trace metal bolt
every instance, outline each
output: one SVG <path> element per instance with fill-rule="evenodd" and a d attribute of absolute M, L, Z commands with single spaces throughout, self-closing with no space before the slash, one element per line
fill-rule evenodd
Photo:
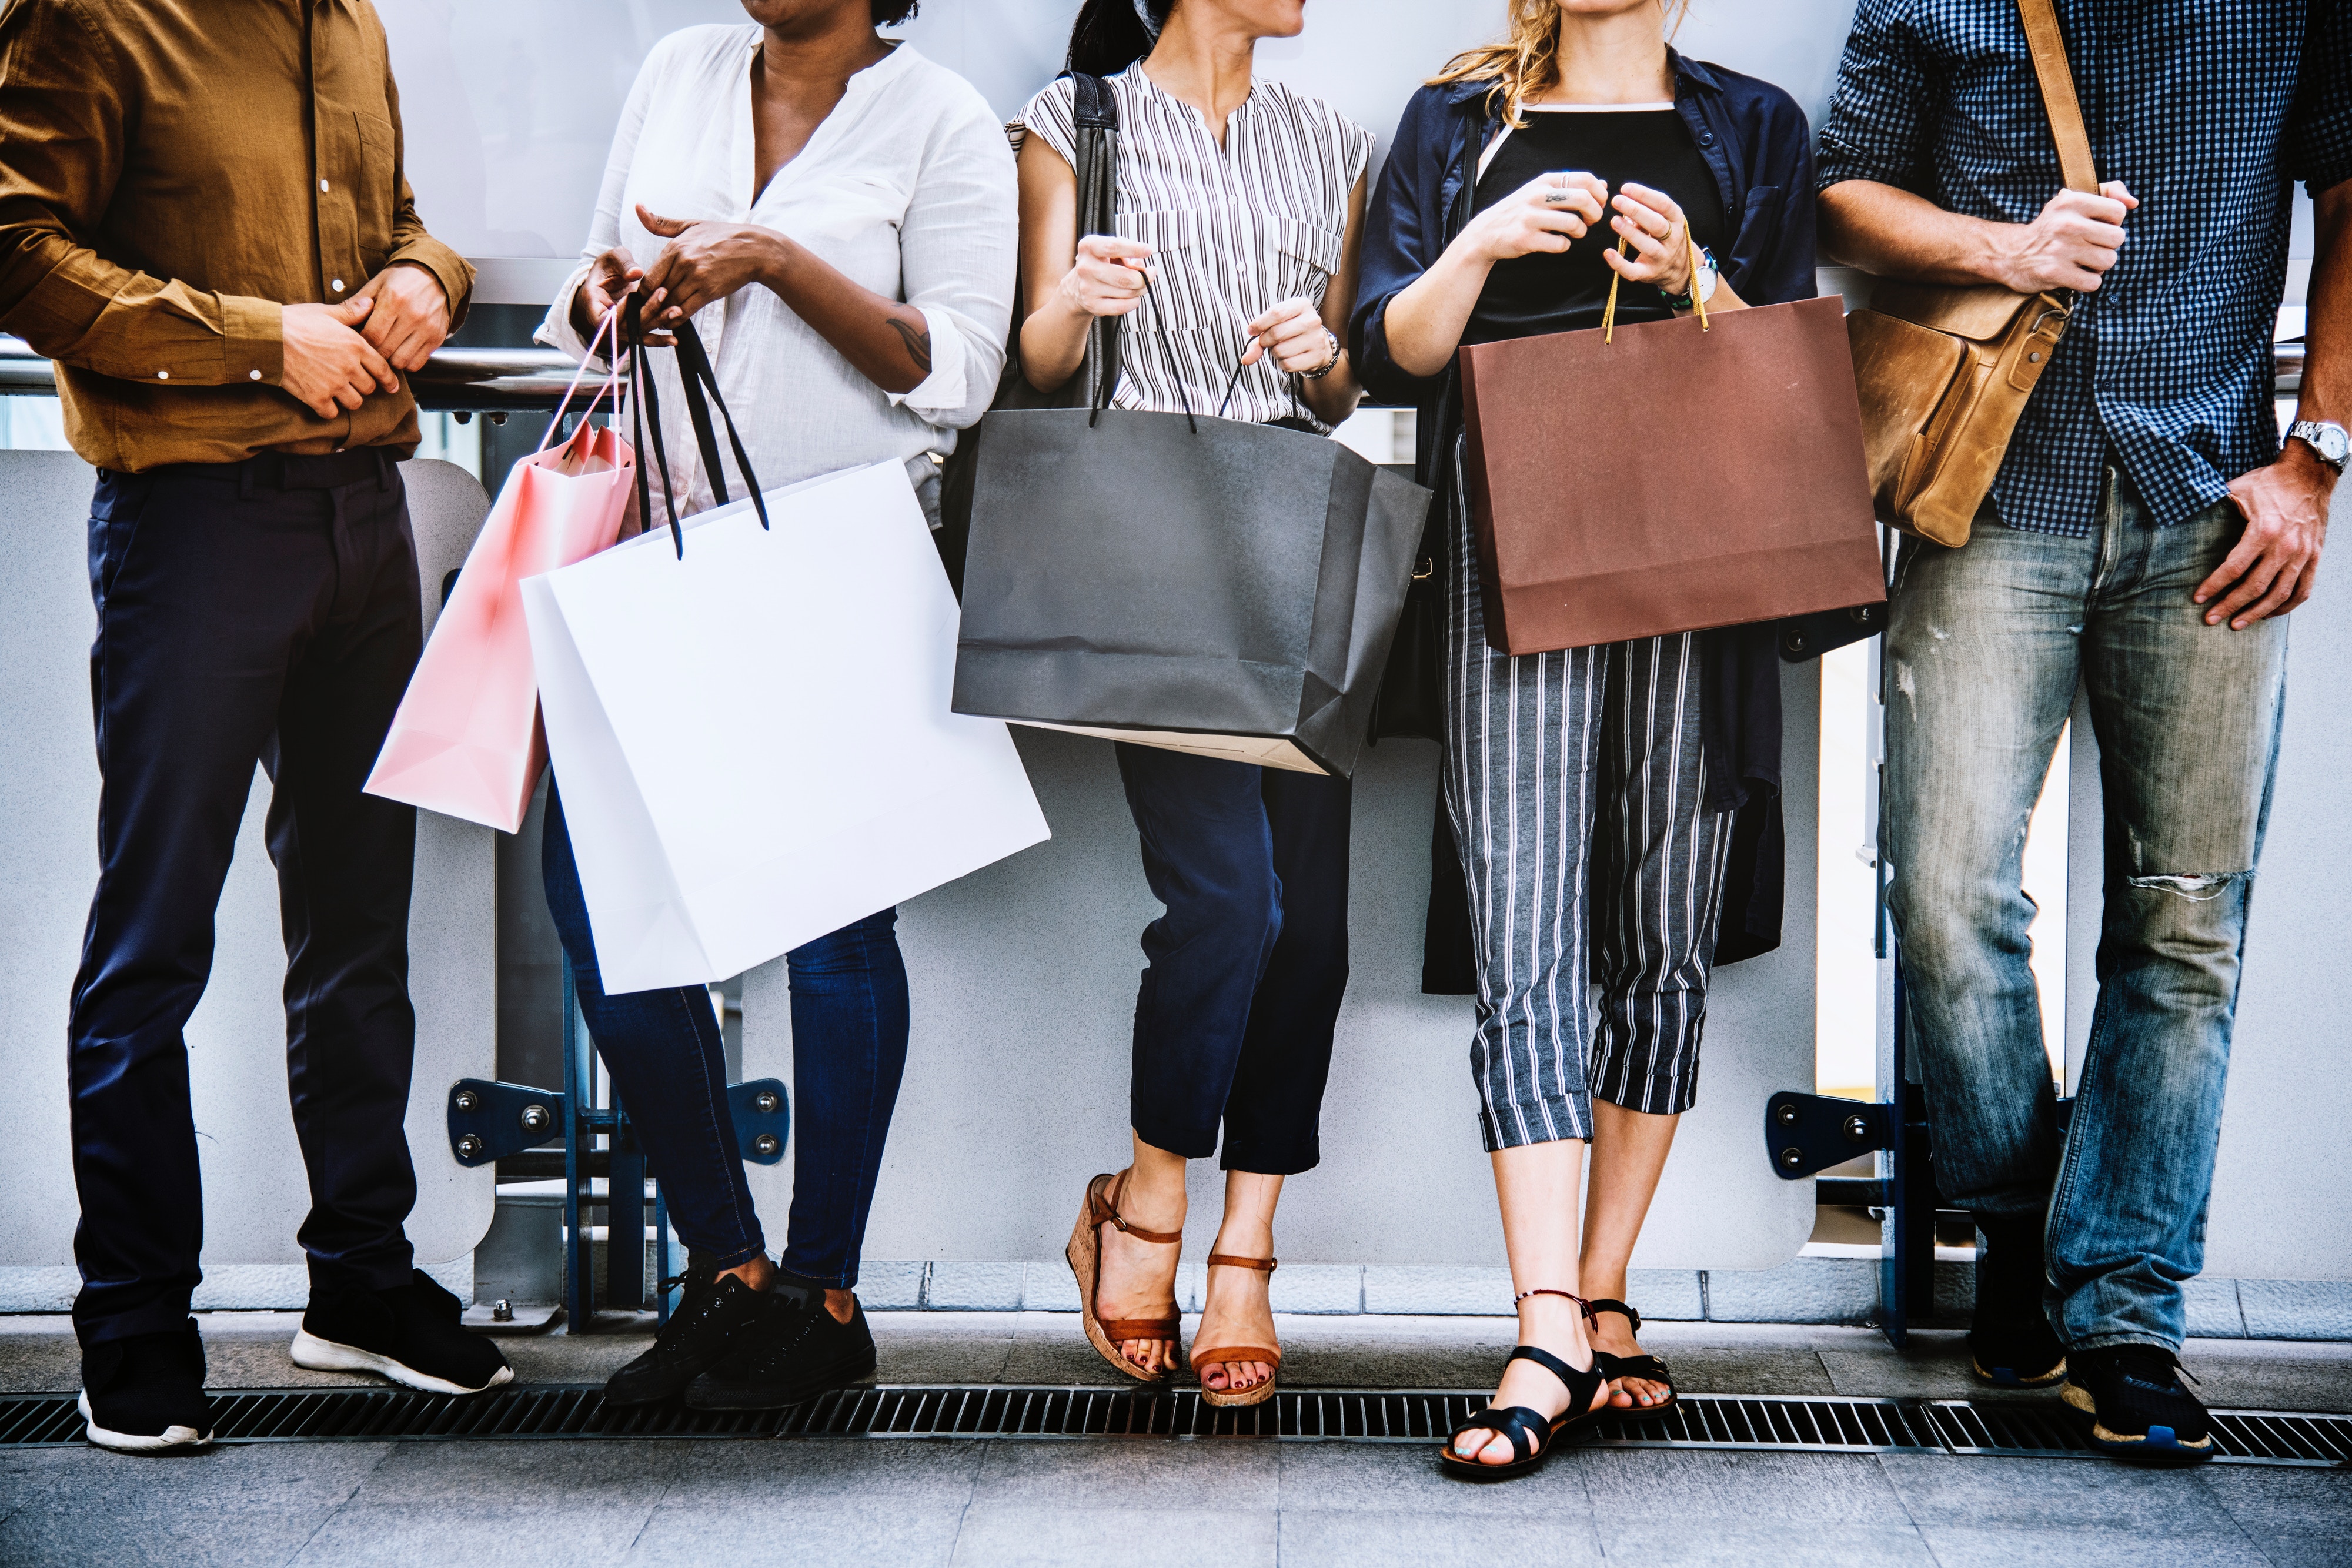
<path fill-rule="evenodd" d="M 763 1091 L 755 1096 L 754 1103 L 755 1108 L 763 1114 L 772 1114 L 779 1109 L 780 1102 L 778 1095 L 774 1092 Z"/>
<path fill-rule="evenodd" d="M 478 1096 L 471 1090 L 458 1090 L 453 1097 L 454 1108 L 462 1113 L 470 1113 L 478 1109 L 479 1103 Z"/>
<path fill-rule="evenodd" d="M 489 423 L 495 426 L 503 426 L 507 422 L 508 416 L 506 411 L 491 411 L 487 416 Z"/>
<path fill-rule="evenodd" d="M 772 1156 L 779 1153 L 781 1146 L 779 1140 L 772 1134 L 761 1134 L 754 1141 L 755 1153 L 763 1157 Z"/>
<path fill-rule="evenodd" d="M 1792 1103 L 1783 1103 L 1774 1111 L 1775 1120 L 1784 1126 L 1794 1126 L 1799 1123 L 1801 1116 L 1800 1109 Z"/>
<path fill-rule="evenodd" d="M 1848 1138 L 1856 1142 L 1865 1141 L 1870 1135 L 1872 1131 L 1868 1119 L 1861 1114 L 1857 1113 L 1849 1116 L 1843 1124 L 1843 1131 Z"/>
<path fill-rule="evenodd" d="M 481 1155 L 484 1145 L 479 1136 L 468 1134 L 459 1139 L 456 1146 L 456 1152 L 462 1161 L 472 1161 Z"/>
<path fill-rule="evenodd" d="M 537 1134 L 545 1132 L 552 1126 L 552 1115 L 545 1105 L 534 1103 L 525 1107 L 520 1114 L 520 1124 L 525 1131 Z"/>
<path fill-rule="evenodd" d="M 514 1312 L 511 1302 L 505 1299 L 499 1299 L 493 1304 L 490 1315 L 493 1322 L 507 1322 L 514 1321 Z"/>
<path fill-rule="evenodd" d="M 1801 1148 L 1790 1147 L 1781 1151 L 1780 1157 L 1781 1165 L 1786 1168 L 1792 1170 L 1800 1169 L 1805 1161 Z"/>

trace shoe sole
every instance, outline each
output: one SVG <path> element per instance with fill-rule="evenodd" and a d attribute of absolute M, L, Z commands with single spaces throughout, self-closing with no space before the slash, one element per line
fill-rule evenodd
<path fill-rule="evenodd" d="M 421 1372 L 385 1355 L 325 1340 L 304 1330 L 298 1330 L 289 1353 L 296 1365 L 313 1371 L 364 1372 L 380 1375 L 404 1386 L 424 1392 L 457 1395 L 477 1394 L 512 1381 L 512 1367 L 503 1365 L 486 1384 L 472 1387 Z"/>
<path fill-rule="evenodd" d="M 2063 1380 L 2067 1371 L 2067 1364 L 2063 1358 L 2046 1374 L 2029 1378 L 2020 1376 L 2012 1372 L 1990 1371 L 1972 1358 L 1971 1372 L 1977 1380 L 1991 1386 L 2026 1388 L 2041 1388 L 2053 1385 Z"/>
<path fill-rule="evenodd" d="M 86 1389 L 79 1395 L 78 1408 L 86 1424 L 85 1437 L 92 1445 L 119 1452 L 153 1456 L 180 1452 L 195 1452 L 210 1446 L 215 1438 L 213 1432 L 197 1433 L 193 1427 L 173 1425 L 160 1435 L 123 1434 L 103 1428 L 96 1423 Z"/>
<path fill-rule="evenodd" d="M 2065 1405 L 2091 1418 L 2091 1440 L 2101 1451 L 2122 1459 L 2152 1465 L 2182 1466 L 2209 1460 L 2214 1452 L 2210 1437 L 2192 1442 L 2179 1440 L 2168 1427 L 2152 1427 L 2147 1435 L 2136 1436 L 2113 1432 L 2097 1422 L 2095 1396 L 2071 1382 L 2061 1393 Z"/>
<path fill-rule="evenodd" d="M 708 1412 L 737 1412 L 788 1408 L 826 1394 L 874 1377 L 877 1361 L 869 1355 L 831 1370 L 818 1373 L 779 1389 L 757 1389 L 733 1393 L 710 1392 L 698 1398 L 693 1385 L 686 1391 L 685 1403 L 688 1408 Z"/>

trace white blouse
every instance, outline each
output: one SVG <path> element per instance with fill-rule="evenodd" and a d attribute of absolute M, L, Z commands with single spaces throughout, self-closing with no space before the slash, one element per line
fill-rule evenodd
<path fill-rule="evenodd" d="M 1151 82 L 1139 62 L 1110 79 L 1119 114 L 1116 230 L 1154 246 L 1154 277 L 1139 308 L 1123 319 L 1118 337 L 1121 374 L 1113 400 L 1117 407 L 1214 413 L 1249 340 L 1246 324 L 1284 300 L 1302 298 L 1319 306 L 1341 261 L 1350 195 L 1372 152 L 1372 136 L 1323 102 L 1273 80 L 1258 79 L 1229 119 L 1222 146 L 1199 110 Z M 1264 358 L 1239 375 L 1225 416 L 1257 423 L 1295 417 L 1328 432 L 1300 395 L 1297 380 Z M 1074 82 L 1066 76 L 1046 86 L 1029 104 L 1022 122 L 1075 167 Z"/>
<path fill-rule="evenodd" d="M 688 27 L 661 39 L 641 68 L 619 123 L 582 261 L 561 289 L 535 340 L 579 359 L 589 346 L 572 326 L 570 304 L 595 256 L 618 243 L 648 267 L 667 243 L 638 224 L 635 204 L 661 217 L 757 225 L 787 235 L 863 287 L 919 308 L 929 326 L 932 371 L 910 392 L 888 394 L 865 377 L 768 287 L 751 284 L 693 318 L 761 485 L 769 489 L 840 469 L 895 457 L 924 490 L 940 455 L 985 412 L 997 389 L 1013 304 L 1018 246 L 1015 168 L 1004 130 L 974 88 L 906 44 L 849 79 L 844 98 L 756 199 L 751 71 L 763 32 L 757 25 Z M 703 510 L 715 498 L 695 447 L 674 352 L 653 351 L 646 367 L 656 377 L 665 446 L 684 510 Z M 730 497 L 741 493 L 721 431 Z"/>

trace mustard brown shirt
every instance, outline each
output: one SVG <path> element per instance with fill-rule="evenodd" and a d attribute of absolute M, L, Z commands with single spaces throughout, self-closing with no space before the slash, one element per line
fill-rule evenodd
<path fill-rule="evenodd" d="M 310 455 L 368 445 L 413 450 L 419 434 L 411 392 L 373 393 L 354 412 L 322 420 L 280 388 L 284 305 L 345 301 L 383 267 L 405 261 L 431 271 L 450 300 L 453 329 L 470 296 L 472 267 L 425 233 L 403 172 L 399 109 L 382 23 L 365 0 L 0 0 L 0 325 L 56 361 L 68 438 L 93 465 L 131 473 L 173 463 L 236 461 L 267 448 Z"/>

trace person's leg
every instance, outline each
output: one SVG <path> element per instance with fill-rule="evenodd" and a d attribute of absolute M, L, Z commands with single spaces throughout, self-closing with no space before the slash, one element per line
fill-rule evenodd
<path fill-rule="evenodd" d="M 1907 1004 L 1906 1024 L 1935 1127 L 1937 1180 L 1945 1198 L 1993 1225 L 2032 1225 L 2045 1213 L 2059 1152 L 2055 1100 L 2027 932 L 2036 910 L 2021 889 L 2024 837 L 2078 683 L 2081 633 L 2098 563 L 2098 541 L 2019 531 L 1981 518 L 1964 549 L 1906 539 L 1892 592 L 1885 651 L 1885 781 L 1881 837 L 1889 869 L 1888 909 L 1897 936 Z"/>
<path fill-rule="evenodd" d="M 2290 622 L 2273 618 L 2242 631 L 2206 624 L 2189 595 L 2235 544 L 2243 522 L 2227 503 L 2179 527 L 2156 530 L 2126 490 L 2113 509 L 2109 559 L 2085 632 L 2085 684 L 2100 747 L 2107 849 L 2104 916 L 2097 961 L 2100 989 L 2051 1213 L 2049 1265 L 2059 1327 L 2070 1352 L 2137 1343 L 2177 1352 L 2186 1330 L 2183 1282 L 2200 1273 L 2247 915 L 2280 733 Z"/>
<path fill-rule="evenodd" d="M 1279 933 L 1253 997 L 1238 1061 L 1224 1109 L 1222 1164 L 1228 1173 L 1226 1210 L 1213 1250 L 1237 1258 L 1273 1258 L 1272 1219 L 1283 1176 L 1308 1170 L 1319 1162 L 1318 1121 L 1348 973 L 1348 901 L 1351 786 L 1341 779 L 1267 768 L 1261 786 L 1282 910 Z M 1206 1346 L 1276 1346 L 1268 1272 L 1220 1265 L 1210 1270 L 1197 1343 Z M 1203 1385 L 1221 1392 L 1254 1386 L 1275 1375 L 1272 1364 L 1255 1361 L 1203 1366 Z"/>
<path fill-rule="evenodd" d="M 1693 1104 L 1731 817 L 1706 810 L 1701 701 L 1702 635 L 1685 634 L 1622 644 L 1609 674 L 1591 883 L 1594 977 L 1601 997 L 1590 1072 L 1595 1124 L 1580 1273 L 1593 1300 L 1623 1300 L 1630 1259 L 1671 1146 L 1679 1115 Z M 1631 1320 L 1605 1312 L 1592 1327 L 1596 1347 L 1621 1357 L 1641 1354 Z M 1626 1407 L 1663 1403 L 1671 1391 L 1655 1379 L 1620 1378 L 1612 1401 Z"/>
<path fill-rule="evenodd" d="M 1142 934 L 1147 966 L 1139 984 L 1134 1027 L 1131 1103 L 1134 1156 L 1117 1199 L 1122 1218 L 1140 1229 L 1169 1234 L 1181 1231 L 1185 1214 L 1184 1162 L 1213 1154 L 1234 1081 L 1254 995 L 1281 932 L 1283 913 L 1259 768 L 1122 742 L 1115 747 L 1150 886 L 1166 909 Z M 1114 1226 L 1104 1225 L 1097 1310 L 1103 1320 L 1162 1316 L 1172 1293 L 1177 1248 L 1140 1240 Z M 1173 1341 L 1123 1341 L 1119 1353 L 1138 1366 L 1157 1372 L 1174 1355 Z"/>
<path fill-rule="evenodd" d="M 669 1218 L 696 1262 L 720 1277 L 740 1273 L 755 1291 L 770 1282 L 762 1231 L 743 1171 L 728 1099 L 723 1042 L 709 994 L 690 987 L 609 995 L 603 989 L 593 934 L 557 780 L 551 777 L 542 837 L 542 878 L 551 916 L 572 966 L 576 993 L 590 1032 L 665 1193 Z"/>
<path fill-rule="evenodd" d="M 795 1180 L 782 1271 L 797 1282 L 823 1289 L 836 1321 L 849 1321 L 869 1211 L 908 1054 L 911 1015 L 908 975 L 895 933 L 896 908 L 878 913 L 795 949 L 789 956 L 796 1110 L 794 1124 Z"/>
<path fill-rule="evenodd" d="M 401 480 L 388 460 L 377 481 L 293 494 L 314 506 L 334 561 L 333 597 L 289 671 L 268 761 L 275 788 L 268 819 L 268 842 L 278 873 L 286 952 L 289 1083 L 294 1123 L 309 1176 L 312 1207 L 298 1234 L 307 1256 L 313 1291 L 399 1290 L 410 1284 L 414 1258 L 404 1228 L 417 1190 L 404 1125 L 414 1062 L 415 1015 L 408 993 L 407 944 L 415 843 L 415 808 L 362 792 L 422 649 L 418 570 Z"/>
<path fill-rule="evenodd" d="M 184 1331 L 199 1270 L 203 1212 L 184 1028 L 204 990 L 214 953 L 214 915 L 262 749 L 276 721 L 289 650 L 332 586 L 323 536 L 286 517 L 282 496 L 243 496 L 236 485 L 209 479 L 103 475 L 90 518 L 92 585 L 99 618 L 90 669 L 100 789 L 100 873 L 69 1009 L 68 1069 L 74 1167 L 81 1210 L 75 1248 L 83 1281 L 73 1315 L 85 1353 L 113 1341 Z"/>
<path fill-rule="evenodd" d="M 1483 1138 L 1491 1158 L 1517 1305 L 1519 1341 L 1587 1371 L 1592 1352 L 1580 1312 L 1560 1291 L 1581 1295 L 1577 1244 L 1578 1198 L 1593 1112 L 1584 1073 L 1591 1026 L 1586 897 L 1606 647 L 1515 657 L 1497 653 L 1486 643 L 1465 498 L 1457 484 L 1449 498 L 1455 544 L 1446 624 L 1446 744 L 1442 783 L 1465 879 L 1478 970 L 1477 1024 L 1470 1055 Z M 1574 1396 L 1554 1374 L 1528 1360 L 1508 1362 L 1492 1403 L 1558 1415 Z M 1474 1427 L 1455 1441 L 1455 1453 L 1490 1465 L 1514 1458 L 1508 1439 Z"/>

